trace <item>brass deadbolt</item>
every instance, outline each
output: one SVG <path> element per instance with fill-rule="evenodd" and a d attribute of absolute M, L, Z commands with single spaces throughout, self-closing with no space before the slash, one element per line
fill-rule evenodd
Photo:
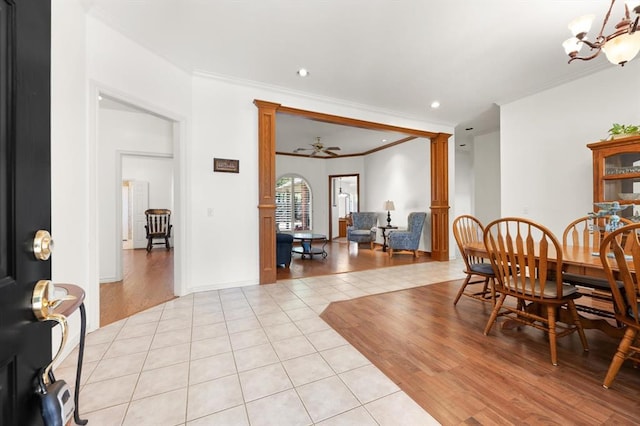
<path fill-rule="evenodd" d="M 33 252 L 36 259 L 44 261 L 48 260 L 53 250 L 54 243 L 52 238 L 49 232 L 45 230 L 38 230 L 35 235 L 33 243 Z"/>

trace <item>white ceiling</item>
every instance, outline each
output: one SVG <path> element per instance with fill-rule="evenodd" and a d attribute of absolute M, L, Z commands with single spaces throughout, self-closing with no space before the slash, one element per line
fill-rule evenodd
<path fill-rule="evenodd" d="M 594 28 L 598 29 L 609 5 L 608 0 L 401 0 L 179 0 L 84 0 L 88 13 L 188 72 L 227 77 L 310 94 L 461 129 L 473 126 L 476 135 L 498 129 L 499 121 L 496 106 L 612 66 L 603 55 L 591 61 L 568 64 L 560 43 L 570 36 L 566 23 L 579 15 L 596 13 Z M 342 144 L 315 129 L 305 132 L 297 128 L 297 138 L 286 149 L 314 142 L 316 135 L 325 138 L 328 145 Z M 612 15 L 610 27 L 619 20 L 623 2 L 618 3 Z M 295 72 L 301 67 L 307 68 L 311 75 L 301 79 Z M 436 99 L 442 106 L 435 111 L 428 106 Z"/>
<path fill-rule="evenodd" d="M 281 153 L 291 153 L 297 148 L 311 148 L 311 144 L 315 143 L 317 137 L 321 137 L 320 142 L 324 147 L 339 147 L 340 150 L 334 152 L 342 156 L 347 155 L 362 154 L 385 145 L 404 139 L 407 135 L 395 132 L 386 132 L 321 122 L 284 114 L 278 114 L 276 129 L 276 152 Z M 305 151 L 297 155 L 309 155 L 314 151 Z M 326 154 L 317 154 L 317 158 L 330 157 Z"/>

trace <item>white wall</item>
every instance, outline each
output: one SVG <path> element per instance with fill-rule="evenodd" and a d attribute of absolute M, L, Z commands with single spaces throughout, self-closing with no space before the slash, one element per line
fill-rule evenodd
<path fill-rule="evenodd" d="M 173 155 L 173 123 L 150 114 L 100 108 L 98 118 L 100 124 L 98 138 L 98 200 L 99 204 L 98 221 L 99 227 L 98 236 L 100 259 L 100 282 L 113 282 L 122 279 L 121 274 L 117 267 L 117 258 L 121 253 L 121 233 L 116 226 L 121 213 L 120 201 L 122 180 L 120 162 L 124 153 Z M 165 179 L 171 181 L 171 172 Z M 151 184 L 149 190 L 150 195 L 153 190 Z M 169 198 L 171 193 L 165 190 Z M 152 208 L 151 197 L 149 201 Z"/>
<path fill-rule="evenodd" d="M 501 209 L 500 174 L 500 136 L 499 132 L 493 132 L 488 134 L 475 136 L 473 143 L 473 161 L 474 165 L 472 178 L 474 191 L 473 199 L 474 211 L 474 215 L 485 225 L 491 221 L 500 217 Z"/>
<path fill-rule="evenodd" d="M 51 181 L 52 191 L 51 232 L 55 242 L 55 250 L 51 257 L 52 269 L 52 278 L 54 282 L 75 284 L 83 288 L 86 294 L 85 303 L 88 312 L 98 304 L 99 296 L 96 286 L 89 285 L 95 278 L 96 268 L 92 266 L 89 254 L 95 239 L 89 237 L 89 204 L 87 127 L 86 118 L 86 88 L 87 82 L 85 24 L 83 6 L 77 1 L 52 0 L 51 92 Z M 80 329 L 79 312 L 75 312 L 69 320 L 70 337 L 60 360 L 78 343 Z M 59 343 L 59 327 L 54 327 L 53 351 L 57 350 Z M 96 316 L 89 314 L 91 328 L 97 328 Z"/>
<path fill-rule="evenodd" d="M 635 95 L 635 88 L 640 86 L 640 60 L 636 59 L 623 67 L 612 66 L 601 72 L 505 105 L 501 105 L 501 172 L 502 216 L 524 216 L 546 225 L 560 238 L 565 226 L 574 219 L 593 211 L 592 154 L 586 145 L 606 137 L 612 123 L 637 124 L 640 120 L 640 97 Z"/>
<path fill-rule="evenodd" d="M 360 211 L 374 211 L 379 213 L 378 225 L 386 225 L 387 212 L 383 210 L 383 201 L 390 200 L 394 202 L 395 211 L 391 212 L 391 225 L 407 228 L 407 217 L 410 212 L 419 211 L 427 213 L 427 219 L 425 223 L 419 249 L 426 251 L 431 251 L 430 209 L 431 197 L 430 140 L 419 138 L 369 155 L 365 158 L 366 181 L 364 193 L 366 196 L 360 206 Z M 381 233 L 378 233 L 378 241 L 382 242 Z"/>
<path fill-rule="evenodd" d="M 166 157 L 154 157 L 125 155 L 122 159 L 122 172 L 123 180 L 129 180 L 149 182 L 149 208 L 155 208 L 160 209 L 164 208 L 173 210 L 173 197 L 172 193 L 173 185 L 173 159 Z"/>
<path fill-rule="evenodd" d="M 456 185 L 453 189 L 455 209 L 451 211 L 451 217 L 454 218 L 461 215 L 469 214 L 474 215 L 474 183 L 472 177 L 474 172 L 473 153 L 470 149 L 458 149 L 455 149 L 455 171 Z"/>

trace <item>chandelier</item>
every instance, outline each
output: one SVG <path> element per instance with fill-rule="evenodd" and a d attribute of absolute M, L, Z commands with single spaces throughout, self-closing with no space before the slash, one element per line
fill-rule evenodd
<path fill-rule="evenodd" d="M 612 0 L 599 33 L 593 41 L 588 40 L 587 34 L 591 28 L 595 15 L 585 15 L 571 21 L 568 26 L 574 37 L 568 39 L 562 44 L 566 53 L 570 58 L 568 64 L 577 59 L 586 61 L 597 57 L 603 50 L 609 62 L 623 66 L 640 52 L 640 31 L 637 31 L 640 14 L 640 0 L 630 0 L 625 3 L 624 15 L 611 34 L 604 35 L 605 28 L 616 0 Z M 589 56 L 577 56 L 583 45 L 587 45 L 594 53 Z M 634 14 L 633 20 L 630 11 Z"/>

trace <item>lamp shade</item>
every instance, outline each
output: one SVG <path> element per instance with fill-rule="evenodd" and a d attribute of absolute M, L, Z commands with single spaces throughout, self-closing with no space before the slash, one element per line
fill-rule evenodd
<path fill-rule="evenodd" d="M 602 48 L 608 60 L 614 64 L 623 64 L 634 58 L 640 50 L 640 30 L 632 34 L 624 34 L 607 41 Z"/>
<path fill-rule="evenodd" d="M 578 38 L 574 37 L 573 37 L 564 41 L 562 45 L 564 49 L 566 54 L 568 55 L 574 52 L 578 52 L 582 49 L 582 44 Z"/>
<path fill-rule="evenodd" d="M 394 202 L 388 200 L 384 202 L 383 209 L 389 211 L 394 211 L 395 209 Z"/>
<path fill-rule="evenodd" d="M 595 15 L 591 14 L 590 15 L 586 15 L 579 17 L 575 19 L 569 23 L 568 27 L 574 37 L 578 37 L 587 33 L 590 29 L 593 22 L 595 18 Z"/>

